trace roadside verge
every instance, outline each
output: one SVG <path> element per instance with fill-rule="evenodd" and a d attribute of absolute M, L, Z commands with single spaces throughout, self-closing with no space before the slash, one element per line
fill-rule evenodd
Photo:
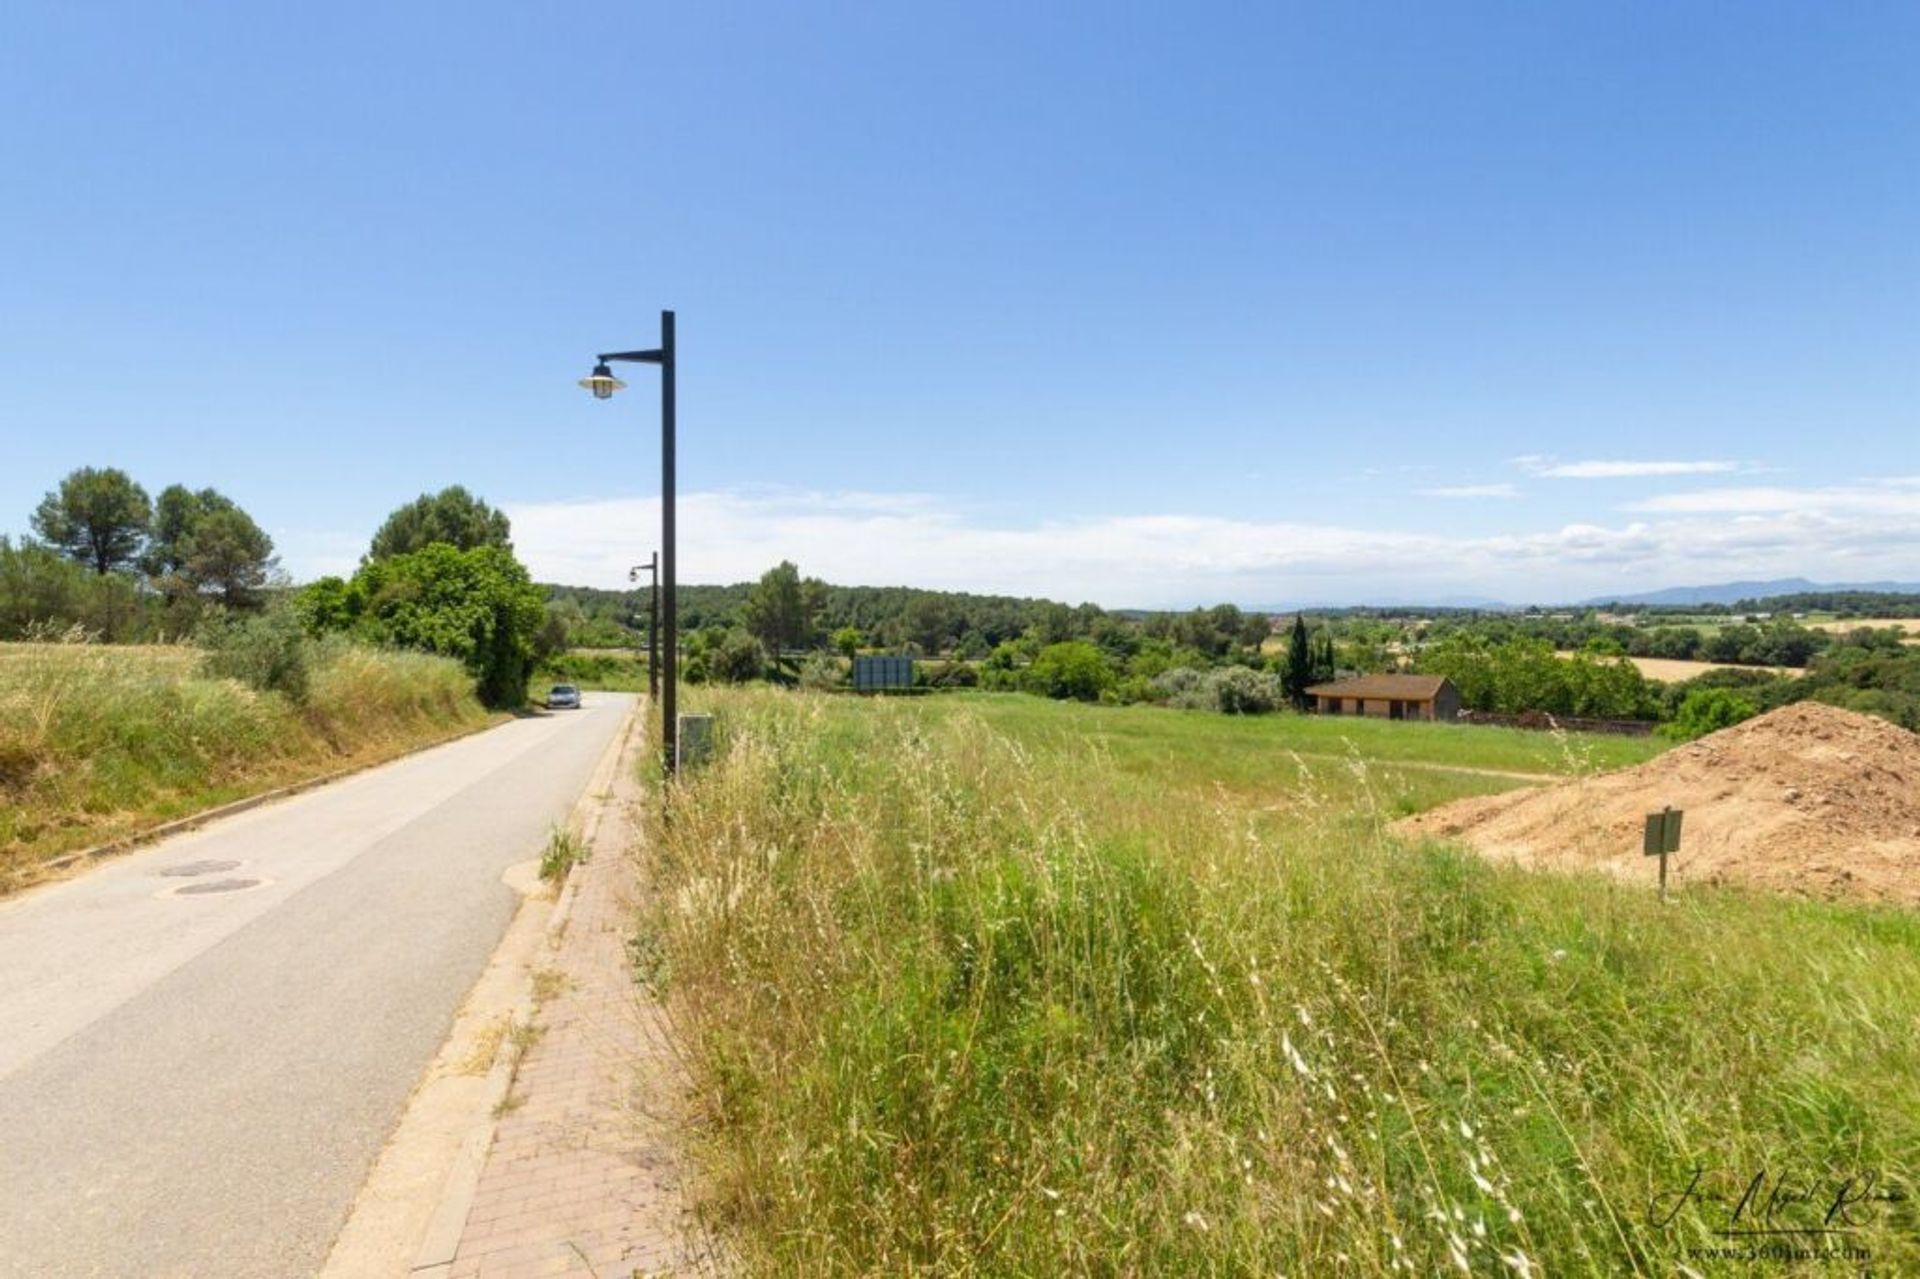
<path fill-rule="evenodd" d="M 30 867 L 31 877 L 15 885 L 0 884 L 0 896 L 29 889 L 70 870 L 174 836 L 275 801 L 307 792 L 497 727 L 507 722 L 507 717 L 493 713 L 482 723 L 471 725 L 387 755 L 377 755 L 332 772 L 278 786 L 132 832 L 91 847 L 56 855 Z"/>

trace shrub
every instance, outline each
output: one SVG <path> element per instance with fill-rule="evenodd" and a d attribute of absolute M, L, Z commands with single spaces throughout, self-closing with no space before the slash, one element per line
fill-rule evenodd
<path fill-rule="evenodd" d="M 980 686 L 980 674 L 976 667 L 966 662 L 957 660 L 916 663 L 916 682 L 932 688 L 970 688 Z"/>
<path fill-rule="evenodd" d="M 709 647 L 707 665 L 712 678 L 727 683 L 744 683 L 759 677 L 765 668 L 765 656 L 759 640 L 743 629 L 734 629 L 716 646 Z"/>
<path fill-rule="evenodd" d="M 1208 672 L 1207 683 L 1216 709 L 1224 713 L 1235 714 L 1263 713 L 1272 711 L 1284 701 L 1286 696 L 1282 679 L 1272 674 L 1255 671 L 1245 667 L 1233 666 Z"/>
<path fill-rule="evenodd" d="M 846 675 L 839 659 L 826 652 L 816 652 L 809 655 L 801 664 L 798 679 L 800 688 L 815 690 L 825 690 L 842 687 L 846 684 Z"/>
<path fill-rule="evenodd" d="M 1283 704 L 1284 694 L 1279 676 L 1240 666 L 1230 666 L 1206 671 L 1185 667 L 1175 667 L 1154 678 L 1151 685 L 1168 704 L 1181 709 L 1206 710 L 1232 714 L 1266 713 Z"/>
<path fill-rule="evenodd" d="M 1758 714 L 1758 706 L 1748 698 L 1724 688 L 1705 688 L 1690 691 L 1680 705 L 1673 720 L 1659 729 L 1661 735 L 1677 740 L 1691 740 L 1739 723 Z"/>
<path fill-rule="evenodd" d="M 1187 666 L 1169 668 L 1152 677 L 1151 684 L 1158 694 L 1158 699 L 1174 707 L 1182 709 L 1203 709 L 1202 692 L 1203 672 Z"/>
<path fill-rule="evenodd" d="M 1025 682 L 1031 690 L 1051 698 L 1095 701 L 1116 683 L 1115 674 L 1104 653 L 1096 645 L 1083 641 L 1071 641 L 1047 646 L 1042 649 L 1025 673 Z"/>
<path fill-rule="evenodd" d="M 243 616 L 221 610 L 207 615 L 195 639 L 207 652 L 205 667 L 211 676 L 238 680 L 260 691 L 284 693 L 294 704 L 303 704 L 308 696 L 315 647 L 297 610 L 281 603 L 259 614 Z"/>

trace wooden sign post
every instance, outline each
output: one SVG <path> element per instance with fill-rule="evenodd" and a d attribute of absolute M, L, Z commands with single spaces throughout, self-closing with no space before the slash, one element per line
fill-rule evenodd
<path fill-rule="evenodd" d="M 1643 855 L 1659 857 L 1659 888 L 1660 900 L 1665 901 L 1669 855 L 1678 851 L 1683 812 L 1668 806 L 1663 811 L 1646 815 L 1643 842 Z"/>

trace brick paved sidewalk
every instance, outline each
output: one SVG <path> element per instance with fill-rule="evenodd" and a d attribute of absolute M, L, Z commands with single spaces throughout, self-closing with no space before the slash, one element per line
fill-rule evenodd
<path fill-rule="evenodd" d="M 593 833 L 590 859 L 575 868 L 572 906 L 556 948 L 545 951 L 539 967 L 566 974 L 557 993 L 549 993 L 535 1020 L 543 1031 L 521 1060 L 507 1110 L 498 1125 L 452 1263 L 416 1273 L 417 1279 L 506 1279 L 555 1275 L 626 1279 L 632 1276 L 713 1274 L 717 1271 L 684 1203 L 670 1117 L 681 1083 L 659 1010 L 633 982 L 627 948 L 636 883 L 632 810 L 640 795 L 632 751 L 642 735 L 635 733 L 616 771 L 612 804 Z"/>

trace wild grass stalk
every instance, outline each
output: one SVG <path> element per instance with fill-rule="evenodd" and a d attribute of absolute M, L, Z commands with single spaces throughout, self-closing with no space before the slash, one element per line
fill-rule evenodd
<path fill-rule="evenodd" d="M 1705 1206 L 1661 1224 L 1649 1209 L 1702 1166 L 1742 1180 L 1760 1169 L 1822 1186 L 1868 1169 L 1909 1189 L 1920 1170 L 1920 924 L 1904 914 L 1704 890 L 1666 908 L 1632 885 L 1496 868 L 1454 848 L 1406 846 L 1387 832 L 1374 764 L 1324 759 L 1278 773 L 1273 791 L 1215 785 L 1171 755 L 1146 777 L 1107 744 L 959 708 L 763 692 L 707 693 L 724 729 L 718 760 L 678 784 L 649 842 L 648 973 L 670 1000 L 696 1086 L 708 1200 L 748 1272 L 824 1274 L 1671 1274 L 1720 1240 Z M 1863 1211 L 1859 1241 L 1889 1274 L 1920 1265 L 1909 1208 Z"/>

